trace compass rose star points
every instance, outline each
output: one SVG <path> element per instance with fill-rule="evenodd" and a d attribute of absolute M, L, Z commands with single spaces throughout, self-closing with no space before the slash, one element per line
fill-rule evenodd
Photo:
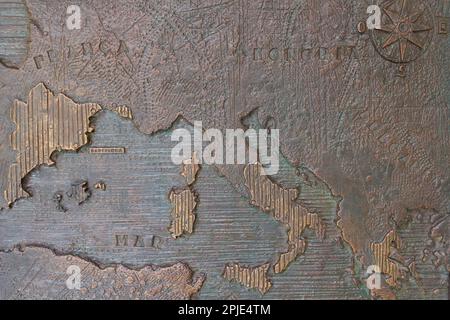
<path fill-rule="evenodd" d="M 422 8 L 413 9 L 410 2 L 406 0 L 399 0 L 395 6 L 395 1 L 388 2 L 382 9 L 389 21 L 388 21 L 374 31 L 383 32 L 386 35 L 380 44 L 382 49 L 386 49 L 398 43 L 398 53 L 399 61 L 402 62 L 406 61 L 406 52 L 411 52 L 407 47 L 413 46 L 420 49 L 424 49 L 425 45 L 423 36 L 418 36 L 422 33 L 431 31 L 433 28 L 421 19 L 426 11 L 426 9 Z"/>

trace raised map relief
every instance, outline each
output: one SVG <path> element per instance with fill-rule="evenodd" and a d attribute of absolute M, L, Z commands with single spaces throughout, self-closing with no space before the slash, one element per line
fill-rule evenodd
<path fill-rule="evenodd" d="M 378 0 L 374 8 L 369 0 L 150 1 L 146 0 L 90 1 L 0 0 L 0 247 L 0 299 L 414 299 L 449 300 L 450 135 L 450 0 Z M 179 162 L 180 150 L 187 150 Z"/>

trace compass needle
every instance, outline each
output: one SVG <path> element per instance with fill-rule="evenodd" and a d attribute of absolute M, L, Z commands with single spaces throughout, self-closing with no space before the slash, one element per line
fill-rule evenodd
<path fill-rule="evenodd" d="M 400 57 L 401 61 L 404 61 L 407 48 L 407 43 L 405 39 L 402 39 L 399 44 L 400 48 Z"/>

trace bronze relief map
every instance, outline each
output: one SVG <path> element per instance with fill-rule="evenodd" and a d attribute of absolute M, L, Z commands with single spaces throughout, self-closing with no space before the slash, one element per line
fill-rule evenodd
<path fill-rule="evenodd" d="M 337 299 L 354 300 L 449 300 L 450 138 L 450 0 L 0 0 L 0 300 L 44 299 L 257 300 Z"/>

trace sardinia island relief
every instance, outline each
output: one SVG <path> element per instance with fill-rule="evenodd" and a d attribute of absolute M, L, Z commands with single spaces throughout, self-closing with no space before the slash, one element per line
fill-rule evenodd
<path fill-rule="evenodd" d="M 193 188 L 193 184 L 195 183 L 200 167 L 195 152 L 191 158 L 184 161 L 181 168 L 181 176 L 183 176 L 186 181 L 186 186 L 180 189 L 172 189 L 169 194 L 169 199 L 172 205 L 171 216 L 172 221 L 169 230 L 173 238 L 175 239 L 181 236 L 185 233 L 191 234 L 194 230 L 194 226 L 196 218 L 195 212 L 198 202 L 199 197 Z"/>

